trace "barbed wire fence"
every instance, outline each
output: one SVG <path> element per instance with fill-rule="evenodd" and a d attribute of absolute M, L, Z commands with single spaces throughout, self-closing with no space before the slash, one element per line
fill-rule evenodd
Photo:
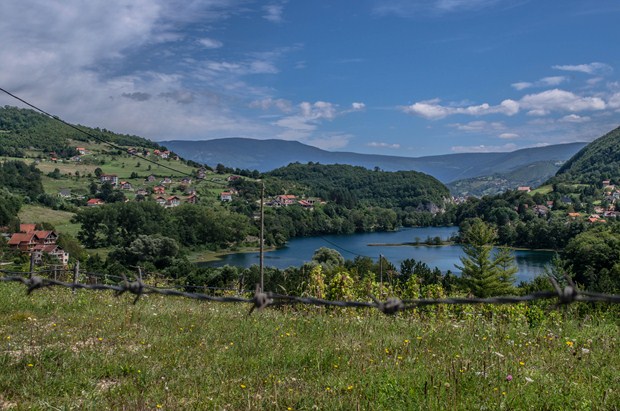
<path fill-rule="evenodd" d="M 273 292 L 262 292 L 259 283 L 253 292 L 221 287 L 197 287 L 187 286 L 157 287 L 144 282 L 142 269 L 137 267 L 138 273 L 133 281 L 129 281 L 125 273 L 120 276 L 80 271 L 78 262 L 72 270 L 54 268 L 36 271 L 31 263 L 29 273 L 0 270 L 0 282 L 15 282 L 25 286 L 28 295 L 36 290 L 52 287 L 70 288 L 74 294 L 77 290 L 112 291 L 118 296 L 127 293 L 134 295 L 133 305 L 144 295 L 153 294 L 222 303 L 236 303 L 247 304 L 251 306 L 249 313 L 269 307 L 304 305 L 321 307 L 366 308 L 376 309 L 385 314 L 390 315 L 422 307 L 444 305 L 513 304 L 544 300 L 556 300 L 557 307 L 578 302 L 605 303 L 620 304 L 620 295 L 606 294 L 579 290 L 568 276 L 567 285 L 562 288 L 554 278 L 548 278 L 553 286 L 553 291 L 541 291 L 521 296 L 503 296 L 484 298 L 462 297 L 407 299 L 391 298 L 381 301 L 369 294 L 370 301 L 349 301 L 329 300 L 318 298 L 278 294 Z M 216 291 L 234 291 L 240 294 L 250 294 L 252 297 L 234 296 L 217 296 L 204 293 L 183 291 L 176 289 L 180 287 Z M 72 277 L 72 281 L 61 281 L 58 277 Z M 116 284 L 105 284 L 115 279 Z M 87 282 L 79 282 L 82 277 Z"/>

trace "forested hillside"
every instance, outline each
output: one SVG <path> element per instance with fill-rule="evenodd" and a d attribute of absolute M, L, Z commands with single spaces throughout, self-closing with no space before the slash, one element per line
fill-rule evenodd
<path fill-rule="evenodd" d="M 296 163 L 268 172 L 267 176 L 276 177 L 282 180 L 293 181 L 308 188 L 308 194 L 349 206 L 361 205 L 391 208 L 404 208 L 411 207 L 421 210 L 433 210 L 441 208 L 450 196 L 448 189 L 434 177 L 416 171 L 384 172 L 377 170 L 372 171 L 362 167 L 345 165 L 325 165 L 313 163 L 303 164 Z"/>
<path fill-rule="evenodd" d="M 585 184 L 597 184 L 604 180 L 613 180 L 617 183 L 620 178 L 620 126 L 591 143 L 581 150 L 561 167 L 557 174 L 550 183 L 567 182 Z"/>
<path fill-rule="evenodd" d="M 76 155 L 75 147 L 70 147 L 70 140 L 89 142 L 89 136 L 56 120 L 29 109 L 24 109 L 8 106 L 0 107 L 0 135 L 2 143 L 0 147 L 0 155 L 16 157 L 24 157 L 25 150 L 32 149 L 60 153 L 66 152 L 67 155 Z M 126 146 L 137 146 L 151 148 L 159 148 L 159 145 L 149 140 L 139 137 L 114 133 L 105 129 L 77 126 L 90 134 L 116 144 Z"/>

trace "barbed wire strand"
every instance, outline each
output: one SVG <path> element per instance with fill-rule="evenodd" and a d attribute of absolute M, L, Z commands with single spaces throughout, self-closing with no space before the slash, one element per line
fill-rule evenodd
<path fill-rule="evenodd" d="M 350 308 L 373 308 L 389 315 L 421 307 L 443 305 L 514 304 L 533 301 L 557 299 L 557 306 L 571 304 L 577 302 L 589 302 L 620 303 L 620 295 L 605 294 L 578 290 L 570 280 L 564 289 L 555 280 L 551 279 L 554 290 L 537 292 L 522 296 L 504 296 L 484 298 L 454 297 L 431 299 L 407 299 L 389 298 L 385 301 L 380 301 L 373 296 L 369 296 L 372 302 L 327 300 L 319 298 L 284 295 L 271 292 L 261 292 L 258 284 L 251 299 L 238 296 L 213 296 L 202 293 L 195 293 L 151 286 L 143 282 L 140 270 L 138 275 L 134 281 L 129 281 L 123 274 L 123 282 L 115 285 L 107 284 L 87 284 L 75 282 L 66 282 L 34 275 L 27 277 L 20 275 L 12 275 L 0 277 L 0 282 L 15 282 L 23 284 L 27 289 L 27 295 L 38 289 L 53 287 L 62 287 L 74 290 L 78 289 L 89 290 L 105 290 L 114 291 L 117 296 L 127 293 L 135 295 L 133 305 L 137 303 L 141 296 L 151 294 L 180 297 L 215 302 L 252 304 L 249 314 L 256 310 L 261 310 L 267 307 L 273 307 L 298 304 L 316 306 Z"/>

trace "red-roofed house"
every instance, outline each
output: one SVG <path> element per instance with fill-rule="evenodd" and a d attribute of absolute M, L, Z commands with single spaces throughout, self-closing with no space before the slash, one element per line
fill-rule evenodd
<path fill-rule="evenodd" d="M 87 201 L 87 206 L 97 206 L 105 204 L 106 203 L 102 200 L 98 198 L 92 198 Z"/>
<path fill-rule="evenodd" d="M 187 197 L 186 197 L 185 201 L 188 203 L 192 204 L 196 204 L 198 199 L 199 198 L 195 195 L 197 194 L 192 194 Z"/>
<path fill-rule="evenodd" d="M 288 206 L 296 203 L 297 199 L 295 195 L 280 195 L 275 198 L 276 203 L 282 206 Z"/>
<path fill-rule="evenodd" d="M 179 197 L 175 196 L 170 196 L 166 201 L 166 202 L 165 206 L 169 208 L 171 207 L 175 207 L 179 206 L 181 201 Z"/>
<path fill-rule="evenodd" d="M 524 192 L 529 193 L 531 190 L 532 189 L 528 186 L 521 186 L 517 188 L 517 191 L 522 192 Z"/>
<path fill-rule="evenodd" d="M 165 187 L 161 186 L 154 186 L 153 189 L 153 193 L 156 194 L 164 194 L 165 192 Z"/>
<path fill-rule="evenodd" d="M 36 235 L 36 240 L 38 244 L 48 245 L 51 244 L 55 244 L 58 238 L 58 234 L 53 231 L 34 231 L 35 237 Z"/>
<path fill-rule="evenodd" d="M 232 193 L 230 192 L 222 192 L 220 195 L 220 200 L 223 201 L 232 201 Z"/>
<path fill-rule="evenodd" d="M 37 243 L 37 238 L 34 232 L 27 233 L 16 233 L 12 235 L 8 242 L 8 246 L 24 251 L 30 251 Z"/>

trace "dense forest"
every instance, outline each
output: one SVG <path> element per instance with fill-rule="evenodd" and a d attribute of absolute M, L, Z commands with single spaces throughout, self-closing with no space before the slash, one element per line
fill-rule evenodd
<path fill-rule="evenodd" d="M 598 185 L 603 180 L 607 180 L 620 181 L 620 126 L 605 135 L 592 142 L 581 150 L 561 167 L 555 177 L 551 179 L 549 183 L 554 184 L 560 183 L 581 184 L 589 184 Z"/>
<path fill-rule="evenodd" d="M 266 176 L 293 182 L 306 189 L 306 195 L 319 197 L 352 208 L 359 206 L 376 206 L 386 208 L 415 209 L 419 211 L 437 211 L 443 208 L 450 196 L 449 191 L 443 184 L 433 177 L 423 173 L 413 171 L 383 172 L 379 169 L 371 170 L 359 166 L 339 165 L 323 165 L 315 163 L 302 164 L 296 163 L 266 173 Z"/>

